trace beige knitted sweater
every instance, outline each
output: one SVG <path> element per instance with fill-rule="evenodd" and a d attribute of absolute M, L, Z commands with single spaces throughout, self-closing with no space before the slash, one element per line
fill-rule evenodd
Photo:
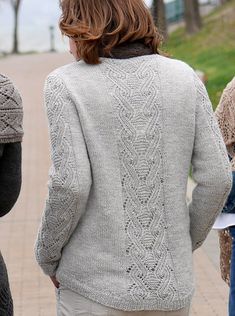
<path fill-rule="evenodd" d="M 232 163 L 232 167 L 234 171 L 235 169 L 235 76 L 233 79 L 227 86 L 223 92 L 220 102 L 216 110 L 216 115 L 222 134 L 224 140 L 227 147 L 229 153 L 232 158 L 233 156 Z"/>

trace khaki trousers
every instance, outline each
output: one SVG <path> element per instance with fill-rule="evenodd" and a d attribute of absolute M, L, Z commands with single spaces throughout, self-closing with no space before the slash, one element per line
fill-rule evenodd
<path fill-rule="evenodd" d="M 176 311 L 171 312 L 159 311 L 147 311 L 127 312 L 107 307 L 92 301 L 68 289 L 62 287 L 58 290 L 56 290 L 57 302 L 57 316 L 189 316 L 189 307 Z"/>

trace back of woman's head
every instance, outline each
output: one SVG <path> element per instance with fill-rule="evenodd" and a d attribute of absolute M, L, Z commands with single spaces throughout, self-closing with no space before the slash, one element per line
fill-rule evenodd
<path fill-rule="evenodd" d="M 63 34 L 71 38 L 75 41 L 79 58 L 90 64 L 99 64 L 99 56 L 112 56 L 112 50 L 113 48 L 125 43 L 140 41 L 152 49 L 153 53 L 158 53 L 158 48 L 160 44 L 160 36 L 154 24 L 154 22 L 149 10 L 143 0 L 60 0 L 62 12 L 60 23 L 60 28 Z"/>

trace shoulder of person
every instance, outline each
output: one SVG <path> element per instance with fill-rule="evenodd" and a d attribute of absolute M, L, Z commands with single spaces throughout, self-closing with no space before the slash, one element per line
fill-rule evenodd
<path fill-rule="evenodd" d="M 49 74 L 46 79 L 46 82 L 50 80 L 57 80 L 63 82 L 63 79 L 68 76 L 72 76 L 75 72 L 78 76 L 79 74 L 79 69 L 80 69 L 85 66 L 83 65 L 86 64 L 82 61 L 76 61 L 78 62 L 73 62 L 60 67 L 54 70 L 50 73 Z"/>
<path fill-rule="evenodd" d="M 224 91 L 233 94 L 235 100 L 235 76 L 227 85 Z"/>
<path fill-rule="evenodd" d="M 170 57 L 165 56 L 161 55 L 158 55 L 158 58 L 161 63 L 166 67 L 170 67 L 172 70 L 184 72 L 193 75 L 191 74 L 195 74 L 195 70 L 188 64 L 185 62 L 181 60 Z"/>
<path fill-rule="evenodd" d="M 188 89 L 192 89 L 200 87 L 204 89 L 204 85 L 202 81 L 198 75 L 192 67 L 184 61 L 177 59 L 160 55 L 158 55 L 158 59 L 160 66 L 161 73 L 165 78 L 165 80 L 178 85 L 183 85 L 187 86 Z"/>
<path fill-rule="evenodd" d="M 223 91 L 222 94 L 219 104 L 216 110 L 216 113 L 218 113 L 221 111 L 223 111 L 224 106 L 229 106 L 229 107 L 233 106 L 234 108 L 235 102 L 235 76 L 227 85 Z"/>

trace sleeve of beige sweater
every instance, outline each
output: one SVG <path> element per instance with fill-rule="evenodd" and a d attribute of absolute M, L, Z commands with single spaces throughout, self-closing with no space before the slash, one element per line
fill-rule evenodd
<path fill-rule="evenodd" d="M 223 138 L 229 154 L 233 159 L 231 160 L 232 169 L 235 170 L 235 76 L 232 81 L 228 84 L 224 90 L 222 95 L 218 106 L 215 113 Z"/>
<path fill-rule="evenodd" d="M 203 243 L 212 227 L 217 216 L 222 209 L 231 189 L 232 180 L 231 167 L 229 162 L 225 145 L 221 133 L 214 115 L 211 103 L 204 85 L 199 78 L 195 75 L 196 99 L 196 106 L 195 139 L 194 149 L 192 158 L 193 178 L 197 184 L 193 192 L 193 196 L 192 201 L 189 207 L 190 215 L 190 230 L 193 250 L 197 249 Z"/>
<path fill-rule="evenodd" d="M 89 160 L 79 118 L 75 104 L 73 103 L 64 83 L 56 74 L 49 76 L 46 82 L 45 89 L 45 102 L 49 123 L 52 165 L 50 170 L 48 188 L 49 186 L 49 192 L 44 212 L 35 247 L 36 258 L 44 273 L 51 276 L 55 275 L 61 256 L 61 252 L 71 236 L 77 225 L 80 218 L 85 210 L 91 184 L 91 176 Z M 74 137 L 79 144 L 78 148 L 74 148 L 73 143 Z"/>

